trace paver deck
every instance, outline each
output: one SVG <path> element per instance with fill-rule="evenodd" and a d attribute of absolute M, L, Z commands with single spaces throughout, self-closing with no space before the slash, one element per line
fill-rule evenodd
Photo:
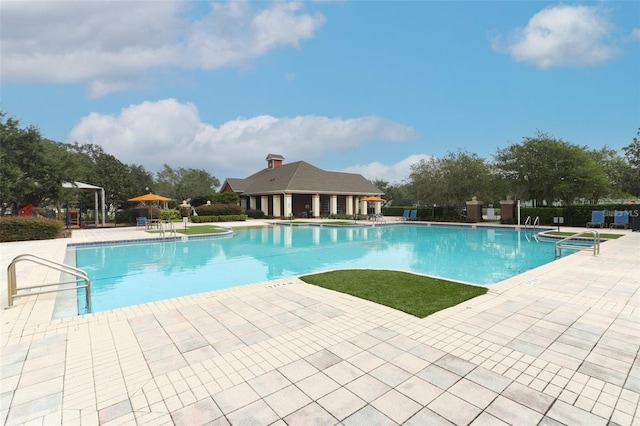
<path fill-rule="evenodd" d="M 353 297 L 306 284 L 294 277 L 75 317 L 52 319 L 56 295 L 43 295 L 17 299 L 15 308 L 2 311 L 1 341 L 0 418 L 5 425 L 203 425 L 207 424 L 270 425 L 398 425 L 454 424 L 579 425 L 640 425 L 640 233 L 625 232 L 625 237 L 605 242 L 598 257 L 583 251 L 494 285 L 485 295 L 422 319 Z M 133 228 L 77 230 L 70 239 L 0 244 L 1 297 L 6 305 L 6 267 L 15 255 L 28 252 L 62 262 L 68 242 L 100 241 L 149 238 L 149 234 Z M 56 273 L 25 265 L 18 267 L 19 281 L 34 284 L 57 280 Z"/>

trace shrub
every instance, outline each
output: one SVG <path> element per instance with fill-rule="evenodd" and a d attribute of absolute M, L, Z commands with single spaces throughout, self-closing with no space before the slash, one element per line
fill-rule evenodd
<path fill-rule="evenodd" d="M 205 204 L 195 208 L 197 215 L 208 216 L 233 215 L 240 215 L 244 212 L 242 208 L 236 204 Z"/>
<path fill-rule="evenodd" d="M 63 228 L 63 223 L 56 220 L 39 217 L 17 218 L 4 218 L 0 219 L 0 242 L 5 242 L 35 240 L 52 239 L 59 237 Z"/>
<path fill-rule="evenodd" d="M 246 221 L 248 215 L 239 214 L 241 215 L 200 215 L 191 217 L 191 222 L 196 223 L 223 222 L 236 221 Z"/>
<path fill-rule="evenodd" d="M 265 217 L 265 215 L 263 211 L 262 210 L 252 209 L 248 209 L 246 213 L 247 216 L 251 218 L 258 219 L 264 219 Z"/>
<path fill-rule="evenodd" d="M 164 220 L 169 220 L 173 221 L 175 220 L 179 220 L 183 217 L 182 216 L 179 210 L 175 209 L 165 209 L 160 212 L 160 218 Z"/>

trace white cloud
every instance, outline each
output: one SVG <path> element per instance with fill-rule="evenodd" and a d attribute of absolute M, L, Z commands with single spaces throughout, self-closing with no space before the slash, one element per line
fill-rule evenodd
<path fill-rule="evenodd" d="M 361 165 L 354 165 L 343 170 L 344 172 L 361 174 L 366 178 L 371 181 L 379 179 L 389 182 L 391 184 L 399 184 L 408 178 L 411 171 L 411 166 L 423 160 L 430 160 L 431 156 L 424 154 L 415 154 L 393 164 L 389 165 L 377 162 Z"/>
<path fill-rule="evenodd" d="M 277 1 L 267 4 L 236 1 L 225 3 L 213 2 L 209 13 L 197 20 L 188 20 L 189 8 L 198 6 L 181 0 L 151 1 L 8 1 L 0 2 L 2 18 L 2 48 L 3 80 L 42 83 L 87 83 L 89 96 L 96 97 L 148 83 L 152 71 L 161 67 L 186 68 L 212 70 L 225 67 L 246 65 L 253 59 L 281 46 L 298 47 L 301 40 L 312 37 L 315 31 L 324 24 L 325 18 L 321 14 L 310 15 L 302 12 L 302 3 Z"/>
<path fill-rule="evenodd" d="M 492 41 L 493 49 L 499 52 L 506 51 L 516 60 L 531 63 L 542 69 L 570 66 L 589 66 L 604 63 L 617 55 L 619 49 L 611 43 L 611 33 L 614 27 L 602 14 L 602 10 L 596 7 L 559 5 L 547 8 L 539 12 L 530 19 L 526 27 L 515 29 L 506 44 L 498 37 Z"/>
<path fill-rule="evenodd" d="M 221 179 L 228 177 L 244 177 L 265 167 L 265 158 L 268 153 L 277 153 L 289 158 L 302 158 L 310 162 L 319 159 L 323 153 L 344 151 L 372 142 L 400 142 L 412 139 L 417 135 L 414 129 L 383 118 L 372 116 L 348 119 L 313 116 L 281 117 L 261 116 L 231 120 L 217 127 L 201 121 L 197 107 L 190 103 L 181 103 L 173 98 L 154 102 L 147 102 L 122 109 L 118 115 L 105 115 L 93 113 L 83 118 L 71 131 L 69 140 L 100 145 L 108 152 L 127 164 L 139 164 L 151 171 L 158 171 L 164 163 L 172 166 L 204 169 Z"/>

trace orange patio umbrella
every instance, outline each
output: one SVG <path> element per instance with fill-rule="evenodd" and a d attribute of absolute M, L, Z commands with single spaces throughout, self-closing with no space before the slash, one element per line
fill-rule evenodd
<path fill-rule="evenodd" d="M 151 193 L 147 193 L 149 194 L 146 194 L 131 198 L 126 201 L 135 202 L 147 202 L 160 201 L 167 202 L 173 200 L 170 198 L 159 195 Z M 150 215 L 151 215 L 150 219 L 154 219 L 152 217 L 152 210 L 150 210 Z"/>
<path fill-rule="evenodd" d="M 363 198 L 362 197 L 361 201 L 370 202 L 383 202 L 387 201 L 378 196 L 368 196 Z"/>
<path fill-rule="evenodd" d="M 171 198 L 166 197 L 159 195 L 151 193 L 147 193 L 149 194 L 146 194 L 131 198 L 126 201 L 135 202 L 141 202 L 150 201 L 148 202 L 157 201 L 171 201 Z"/>

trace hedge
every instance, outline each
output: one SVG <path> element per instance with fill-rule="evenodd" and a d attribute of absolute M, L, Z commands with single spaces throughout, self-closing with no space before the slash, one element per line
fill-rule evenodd
<path fill-rule="evenodd" d="M 597 210 L 605 210 L 605 218 L 607 225 L 614 221 L 613 214 L 616 210 L 620 211 L 625 210 L 638 209 L 638 205 L 622 204 L 600 204 L 596 205 L 575 205 L 564 207 L 551 207 L 521 208 L 521 223 L 524 223 L 527 217 L 531 216 L 533 222 L 537 216 L 541 225 L 557 225 L 553 223 L 553 217 L 564 217 L 564 226 L 581 227 L 586 226 L 586 223 L 591 221 L 591 212 Z M 517 214 L 517 211 L 513 214 Z"/>
<path fill-rule="evenodd" d="M 243 208 L 236 204 L 205 204 L 199 206 L 195 208 L 197 215 L 202 216 L 213 216 L 236 215 L 241 215 L 243 212 Z"/>
<path fill-rule="evenodd" d="M 0 219 L 0 242 L 8 242 L 34 240 L 54 239 L 60 236 L 63 228 L 63 223 L 57 220 L 40 217 L 12 217 Z"/>
<path fill-rule="evenodd" d="M 239 214 L 241 215 L 226 215 L 208 216 L 204 216 L 200 215 L 191 217 L 191 222 L 196 223 L 220 222 L 241 221 L 247 221 L 247 215 Z"/>

